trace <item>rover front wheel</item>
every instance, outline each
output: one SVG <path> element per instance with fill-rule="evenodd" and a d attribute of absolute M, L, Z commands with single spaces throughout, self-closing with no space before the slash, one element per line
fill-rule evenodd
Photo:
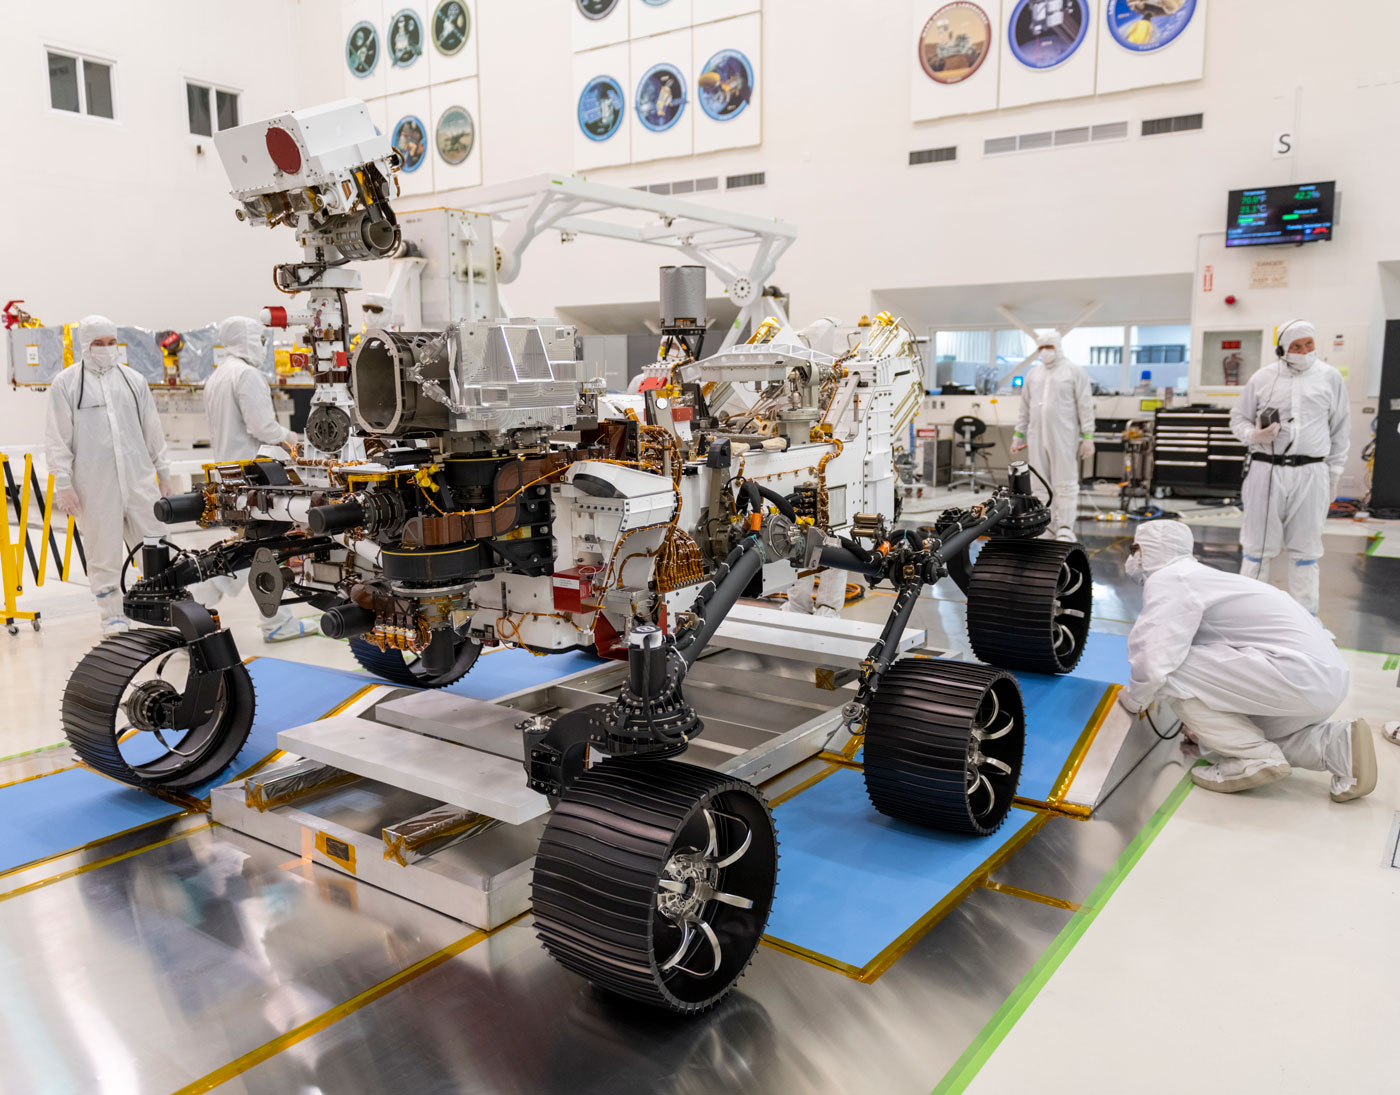
<path fill-rule="evenodd" d="M 766 926 L 776 882 L 777 841 L 772 816 L 761 793 L 744 781 L 677 761 L 614 758 L 593 766 L 571 785 L 551 814 L 536 856 L 532 898 L 538 936 L 547 951 L 565 966 L 605 990 L 678 1013 L 693 1014 L 711 1007 L 728 993 L 749 964 Z"/>
<path fill-rule="evenodd" d="M 479 644 L 466 640 L 459 640 L 452 665 L 444 671 L 435 673 L 428 670 L 419 656 L 406 654 L 395 648 L 380 649 L 375 643 L 359 637 L 348 640 L 352 654 L 361 666 L 370 673 L 386 681 L 405 687 L 429 689 L 442 688 L 459 680 L 471 669 L 483 649 Z"/>
<path fill-rule="evenodd" d="M 231 763 L 248 737 L 254 717 L 255 697 L 250 673 L 244 665 L 202 673 L 190 658 L 185 640 L 174 630 L 141 628 L 105 638 L 76 665 L 61 699 L 64 734 L 83 763 L 112 778 L 145 789 L 183 789 L 217 776 Z M 179 712 L 183 698 L 194 688 L 202 689 L 206 700 L 198 714 L 183 725 Z"/>
<path fill-rule="evenodd" d="M 988 666 L 929 658 L 905 658 L 896 662 L 884 675 L 870 705 L 865 732 L 864 774 L 868 795 L 877 810 L 900 821 L 956 833 L 988 835 L 999 828 L 1007 816 L 1018 785 L 1024 746 L 1024 714 L 1020 690 L 1011 674 Z"/>
<path fill-rule="evenodd" d="M 967 627 L 972 648 L 979 660 L 1003 668 L 1053 674 L 1069 673 L 1079 661 L 1088 637 L 1092 605 L 1092 574 L 1087 555 L 1077 543 L 1042 540 L 991 539 L 984 545 L 973 568 L 968 587 Z"/>

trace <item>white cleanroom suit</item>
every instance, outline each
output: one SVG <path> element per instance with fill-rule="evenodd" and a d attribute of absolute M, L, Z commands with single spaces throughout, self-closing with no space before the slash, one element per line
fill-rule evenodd
<path fill-rule="evenodd" d="M 203 390 L 206 413 L 211 431 L 211 449 L 218 460 L 249 460 L 256 457 L 262 445 L 275 446 L 295 442 L 296 435 L 277 421 L 268 382 L 257 366 L 265 359 L 266 345 L 263 325 L 254 319 L 234 315 L 219 323 L 218 332 L 223 352 Z"/>
<path fill-rule="evenodd" d="M 1349 672 L 1343 658 L 1318 621 L 1282 591 L 1243 576 L 1209 568 L 1192 557 L 1192 532 L 1183 522 L 1150 520 L 1139 527 L 1127 573 L 1144 582 L 1143 608 L 1129 636 L 1130 682 L 1119 698 L 1125 708 L 1136 713 L 1160 698 L 1170 705 L 1202 748 L 1220 758 L 1215 764 L 1191 770 L 1195 783 L 1213 790 L 1234 791 L 1274 781 L 1289 774 L 1290 766 L 1331 772 L 1333 799 L 1340 802 L 1370 793 L 1376 781 L 1374 745 L 1366 722 L 1331 719 L 1349 688 Z"/>
<path fill-rule="evenodd" d="M 1029 369 L 1021 394 L 1020 410 L 1013 439 L 1012 453 L 1029 447 L 1028 462 L 1048 482 L 1053 494 L 1050 531 L 1057 539 L 1073 541 L 1078 510 L 1080 459 L 1093 455 L 1094 412 L 1090 381 L 1082 368 L 1064 358 L 1058 331 L 1042 337 L 1039 361 Z M 1043 487 L 1033 479 L 1036 492 L 1044 499 Z"/>
<path fill-rule="evenodd" d="M 223 352 L 204 388 L 205 407 L 211 433 L 211 448 L 216 461 L 254 460 L 262 446 L 276 446 L 295 441 L 296 435 L 276 421 L 269 385 L 257 366 L 265 358 L 266 348 L 264 326 L 255 319 L 235 315 L 220 322 L 218 332 Z M 265 641 L 277 642 L 316 632 L 314 624 L 296 619 L 290 606 L 283 605 L 270 617 L 261 617 L 259 623 Z M 225 596 L 233 596 L 246 587 L 246 576 L 216 577 L 191 589 L 195 597 L 211 609 Z"/>
<path fill-rule="evenodd" d="M 1242 490 L 1244 517 L 1241 532 L 1242 574 L 1267 581 L 1270 560 L 1283 549 L 1289 557 L 1289 592 L 1314 615 L 1319 605 L 1319 560 L 1323 554 L 1323 528 L 1349 452 L 1350 413 L 1345 382 L 1338 371 L 1312 354 L 1290 354 L 1252 375 L 1231 415 L 1232 432 L 1250 448 L 1251 462 Z M 1303 337 L 1316 337 L 1312 323 L 1296 321 L 1279 330 L 1279 346 L 1284 348 Z M 1260 429 L 1259 413 L 1267 409 L 1278 409 L 1279 424 Z"/>
<path fill-rule="evenodd" d="M 79 321 L 80 361 L 60 372 L 48 390 L 45 445 L 48 468 L 54 477 L 55 500 L 61 507 L 75 512 L 85 547 L 89 584 L 97 600 L 104 632 L 124 630 L 129 625 L 123 613 L 119 577 L 129 549 L 146 536 L 159 536 L 165 530 L 154 514 L 154 503 L 169 490 L 169 470 L 166 445 L 154 400 L 144 377 L 118 361 L 120 346 L 92 346 L 94 339 L 116 338 L 116 326 L 104 316 L 92 315 Z"/>

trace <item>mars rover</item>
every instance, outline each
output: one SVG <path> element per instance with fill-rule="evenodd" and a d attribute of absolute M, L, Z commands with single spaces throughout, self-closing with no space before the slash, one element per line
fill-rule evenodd
<path fill-rule="evenodd" d="M 265 613 L 292 602 L 323 609 L 322 631 L 347 640 L 362 667 L 403 687 L 442 688 L 469 672 L 484 649 L 505 643 L 542 654 L 587 649 L 629 665 L 618 700 L 523 720 L 524 779 L 554 805 L 534 862 L 533 912 L 541 942 L 562 964 L 608 990 L 679 1012 L 698 1012 L 724 997 L 750 961 L 766 923 L 776 881 L 777 835 L 765 798 L 751 783 L 677 760 L 705 725 L 684 694 L 687 674 L 738 599 L 783 589 L 814 567 L 840 567 L 894 588 L 889 618 L 864 663 L 844 720 L 863 736 L 866 787 L 877 810 L 905 822 L 974 835 L 999 828 L 1016 792 L 1025 730 L 1020 693 L 1008 669 L 1067 673 L 1087 639 L 1091 577 L 1080 547 L 1037 538 L 1050 518 L 1022 464 L 979 506 L 945 512 L 919 532 L 893 526 L 895 479 L 890 441 L 923 391 L 917 346 L 897 320 L 879 316 L 853 347 L 769 322 L 746 343 L 706 358 L 704 270 L 672 266 L 662 274 L 662 351 L 635 398 L 611 397 L 581 364 L 575 329 L 546 320 L 464 319 L 435 332 L 368 331 L 349 354 L 343 296 L 355 284 L 346 261 L 391 252 L 398 235 L 391 203 L 395 155 L 358 103 L 343 103 L 226 131 L 217 139 L 243 216 L 257 224 L 292 223 L 307 254 L 277 276 L 311 301 L 289 321 L 304 325 L 322 385 L 320 442 L 288 460 L 211 464 L 197 489 L 158 504 L 161 519 L 229 529 L 229 538 L 196 552 L 155 540 L 139 546 L 141 578 L 124 587 L 126 614 L 144 627 L 105 640 L 79 663 L 63 696 L 64 732 L 85 764 L 148 791 L 189 788 L 224 772 L 250 732 L 255 695 L 231 634 L 197 599 L 199 582 L 243 572 Z M 922 589 L 947 575 L 967 593 L 970 642 L 984 664 L 895 655 Z"/>

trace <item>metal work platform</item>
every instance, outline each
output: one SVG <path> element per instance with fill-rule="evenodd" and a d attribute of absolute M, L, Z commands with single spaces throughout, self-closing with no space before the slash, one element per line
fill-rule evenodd
<path fill-rule="evenodd" d="M 603 663 L 489 702 L 441 691 L 399 692 L 357 715 L 333 716 L 282 731 L 277 738 L 286 762 L 213 792 L 212 809 L 215 821 L 487 930 L 528 910 L 530 870 L 549 806 L 546 798 L 526 786 L 519 722 L 529 715 L 558 713 L 615 699 L 629 672 L 626 663 Z M 880 625 L 739 606 L 726 619 L 711 647 L 686 677 L 686 695 L 706 724 L 685 755 L 687 761 L 762 784 L 848 741 L 840 709 L 853 696 L 857 668 L 881 632 Z M 902 653 L 922 648 L 927 632 L 908 628 L 899 643 Z M 474 672 L 490 672 L 489 657 Z"/>

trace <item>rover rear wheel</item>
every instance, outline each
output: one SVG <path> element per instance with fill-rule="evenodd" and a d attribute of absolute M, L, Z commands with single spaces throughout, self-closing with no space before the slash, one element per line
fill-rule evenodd
<path fill-rule="evenodd" d="M 141 628 L 105 638 L 78 663 L 65 688 L 62 703 L 62 722 L 66 738 L 84 763 L 114 779 L 147 789 L 177 789 L 189 787 L 218 775 L 230 764 L 247 739 L 254 718 L 255 696 L 250 674 L 243 664 L 201 675 L 191 661 L 184 639 L 173 630 Z M 208 688 L 208 705 L 192 725 L 178 725 L 175 715 L 182 698 L 195 686 Z"/>
<path fill-rule="evenodd" d="M 420 657 L 395 649 L 380 650 L 377 645 L 363 638 L 350 638 L 349 644 L 356 661 L 368 672 L 388 682 L 402 686 L 429 689 L 445 687 L 461 679 L 471 669 L 482 649 L 479 644 L 463 639 L 457 647 L 455 658 L 450 668 L 440 673 L 428 672 Z"/>
<path fill-rule="evenodd" d="M 1089 634 L 1092 599 L 1092 574 L 1087 555 L 1079 544 L 1045 540 L 990 540 L 985 544 L 973 568 L 968 588 L 967 626 L 972 647 L 979 660 L 1003 668 L 1045 673 L 1069 673 L 1079 661 Z"/>
<path fill-rule="evenodd" d="M 714 1005 L 730 991 L 755 953 L 768 918 L 776 881 L 777 842 L 772 816 L 761 793 L 747 782 L 677 761 L 609 759 L 588 770 L 573 783 L 552 812 L 536 856 L 532 896 L 537 933 L 546 950 L 565 966 L 604 990 L 676 1012 L 693 1015 Z"/>
<path fill-rule="evenodd" d="M 987 835 L 998 829 L 1007 816 L 1018 785 L 1024 745 L 1024 712 L 1019 688 L 1011 674 L 988 666 L 939 659 L 903 658 L 887 670 L 870 705 L 865 732 L 864 771 L 867 793 L 878 811 L 905 822 L 956 833 Z"/>

